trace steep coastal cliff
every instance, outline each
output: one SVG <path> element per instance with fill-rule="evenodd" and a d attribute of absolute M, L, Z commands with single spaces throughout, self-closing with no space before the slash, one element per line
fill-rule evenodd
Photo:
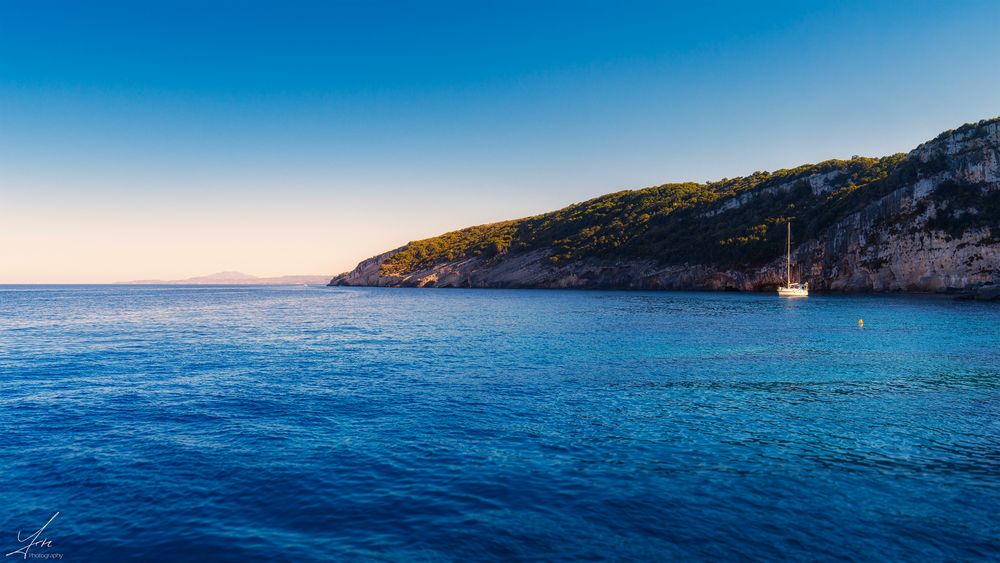
<path fill-rule="evenodd" d="M 904 155 L 838 160 L 705 184 L 685 183 L 614 193 L 539 216 L 465 229 L 409 244 L 361 262 L 354 270 L 335 277 L 329 285 L 437 287 L 701 289 L 768 290 L 784 279 L 785 223 L 792 221 L 794 278 L 809 282 L 813 289 L 832 291 L 884 291 L 963 292 L 991 296 L 1000 282 L 1000 117 L 950 130 Z"/>

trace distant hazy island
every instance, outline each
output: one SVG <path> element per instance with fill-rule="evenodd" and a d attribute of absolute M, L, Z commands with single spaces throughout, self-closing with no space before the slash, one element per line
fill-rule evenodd
<path fill-rule="evenodd" d="M 139 280 L 124 282 L 116 282 L 120 284 L 127 284 L 150 285 L 158 284 L 181 285 L 289 285 L 312 284 L 327 284 L 329 276 L 313 275 L 292 275 L 276 277 L 260 277 L 233 271 L 227 271 L 204 276 L 200 276 L 177 280 Z"/>
<path fill-rule="evenodd" d="M 855 157 L 706 183 L 677 183 L 613 193 L 542 215 L 463 229 L 409 244 L 361 262 L 354 270 L 334 277 L 329 285 L 443 287 L 700 289 L 762 290 L 774 288 L 783 278 L 786 223 L 792 221 L 794 277 L 825 291 L 890 291 L 955 292 L 984 297 L 995 296 L 1000 282 L 1000 117 L 950 130 L 908 152 L 880 158 Z"/>

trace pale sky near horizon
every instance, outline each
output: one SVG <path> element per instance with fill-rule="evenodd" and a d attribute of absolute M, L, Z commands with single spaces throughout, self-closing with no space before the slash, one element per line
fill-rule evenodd
<path fill-rule="evenodd" d="M 921 2 L 653 2 L 87 2 L 7 0 L 0 7 L 0 283 L 97 283 L 149 278 L 176 279 L 231 269 L 261 276 L 339 273 L 374 254 L 455 228 L 534 214 L 616 190 L 676 181 L 717 179 L 858 154 L 878 156 L 907 150 L 949 128 L 1000 114 L 1000 9 L 991 1 Z"/>

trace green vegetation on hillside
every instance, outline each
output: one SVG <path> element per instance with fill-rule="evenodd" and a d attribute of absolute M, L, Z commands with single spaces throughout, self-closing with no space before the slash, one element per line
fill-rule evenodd
<path fill-rule="evenodd" d="M 984 126 L 995 123 L 1000 123 L 1000 117 L 993 117 L 995 118 L 984 119 L 977 122 L 967 123 L 955 129 L 950 129 L 941 133 L 930 142 L 935 142 L 943 139 L 947 137 L 975 130 L 977 135 L 983 135 L 987 132 Z"/>
<path fill-rule="evenodd" d="M 938 206 L 938 211 L 928 224 L 929 228 L 944 232 L 951 237 L 960 238 L 967 230 L 987 227 L 991 228 L 990 239 L 1000 240 L 1000 190 L 984 190 L 979 186 L 948 181 L 943 183 L 934 191 L 933 198 Z"/>
<path fill-rule="evenodd" d="M 537 216 L 468 228 L 410 243 L 381 266 L 383 275 L 404 274 L 442 262 L 474 257 L 488 258 L 546 248 L 553 263 L 560 264 L 582 259 L 649 259 L 664 264 L 711 264 L 724 267 L 745 267 L 763 264 L 783 254 L 786 222 L 793 221 L 793 240 L 809 240 L 845 217 L 897 189 L 940 170 L 943 162 L 921 163 L 899 154 L 881 158 L 854 157 L 850 160 L 834 160 L 772 172 L 756 172 L 750 176 L 707 183 L 678 183 L 613 193 Z M 807 178 L 829 173 L 825 181 L 832 189 L 817 194 Z M 755 192 L 742 205 L 728 209 L 722 200 L 750 192 Z"/>

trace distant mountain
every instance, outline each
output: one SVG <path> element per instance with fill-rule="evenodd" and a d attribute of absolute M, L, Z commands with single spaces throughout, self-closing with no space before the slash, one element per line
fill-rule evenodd
<path fill-rule="evenodd" d="M 329 285 L 460 287 L 602 288 L 771 290 L 785 278 L 786 223 L 792 222 L 794 280 L 808 281 L 813 289 L 832 291 L 898 291 L 973 292 L 992 291 L 1000 282 L 1000 117 L 950 130 L 908 152 L 880 158 L 856 157 L 707 183 L 678 183 L 613 193 L 538 216 L 472 227 L 417 241 L 361 262 L 354 270 L 335 277 Z"/>
<path fill-rule="evenodd" d="M 290 285 L 313 284 L 327 284 L 329 276 L 313 275 L 294 275 L 275 277 L 259 277 L 235 271 L 227 271 L 204 276 L 195 277 L 178 280 L 140 280 L 125 282 L 117 282 L 121 284 L 137 284 L 141 285 L 160 284 L 189 285 Z"/>
<path fill-rule="evenodd" d="M 234 271 L 227 271 L 208 275 L 189 278 L 181 281 L 188 283 L 208 284 L 215 283 L 224 283 L 228 284 L 237 283 L 254 283 L 261 279 L 256 276 Z"/>

